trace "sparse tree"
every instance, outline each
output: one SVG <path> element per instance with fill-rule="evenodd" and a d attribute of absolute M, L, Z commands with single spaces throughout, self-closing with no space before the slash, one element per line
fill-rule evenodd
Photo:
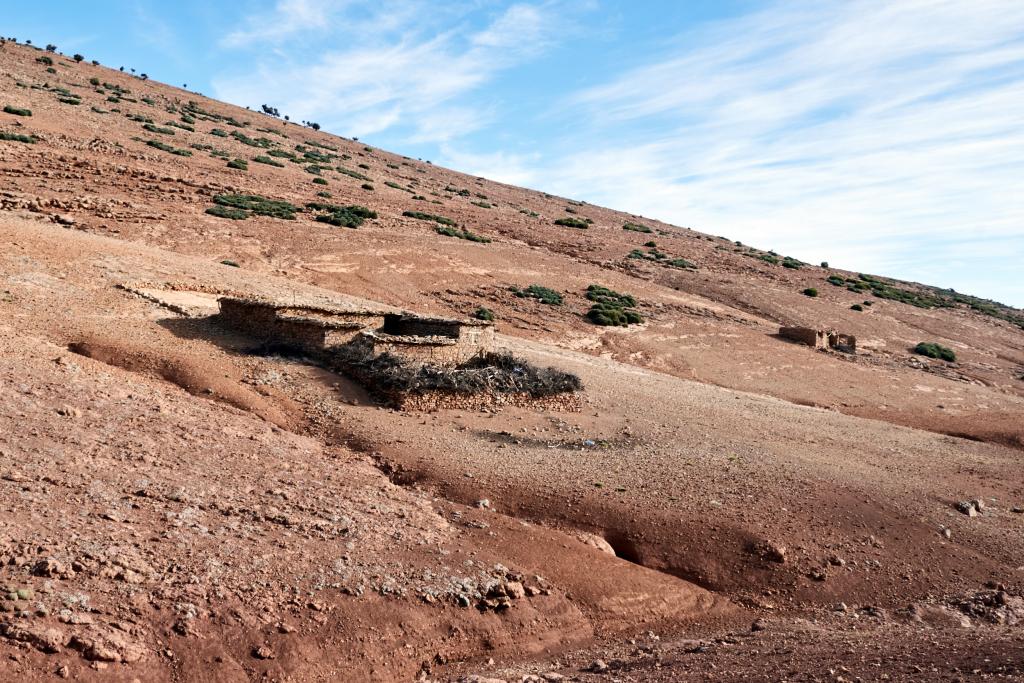
<path fill-rule="evenodd" d="M 120 72 L 124 72 L 125 71 L 125 67 L 121 66 L 120 68 Z"/>
<path fill-rule="evenodd" d="M 76 63 L 80 63 L 84 60 L 84 56 L 76 53 L 73 57 L 73 58 Z"/>
<path fill-rule="evenodd" d="M 290 117 L 287 115 L 285 115 L 284 118 L 285 122 L 290 121 Z"/>
<path fill-rule="evenodd" d="M 321 127 L 319 123 L 313 122 L 310 125 L 311 128 L 317 131 L 319 131 Z"/>
<path fill-rule="evenodd" d="M 141 80 L 145 81 L 149 78 L 147 74 L 143 73 L 140 76 Z"/>
<path fill-rule="evenodd" d="M 52 44 L 48 44 L 46 47 L 46 51 L 52 53 L 56 52 L 57 48 L 56 46 Z"/>

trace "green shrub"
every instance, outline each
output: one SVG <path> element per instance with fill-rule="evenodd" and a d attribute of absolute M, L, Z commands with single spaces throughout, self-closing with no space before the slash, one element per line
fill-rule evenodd
<path fill-rule="evenodd" d="M 623 226 L 623 230 L 644 233 L 653 233 L 653 231 L 650 227 L 640 224 L 630 222 L 626 222 Z"/>
<path fill-rule="evenodd" d="M 547 305 L 560 305 L 564 302 L 562 295 L 552 289 L 536 284 L 531 284 L 525 289 L 520 289 L 514 286 L 509 288 L 514 296 L 521 298 L 534 298 Z"/>
<path fill-rule="evenodd" d="M 404 211 L 402 216 L 414 218 L 419 220 L 432 221 L 445 225 L 452 226 L 456 226 L 456 222 L 452 219 L 440 216 L 417 211 Z"/>
<path fill-rule="evenodd" d="M 494 312 L 486 307 L 481 306 L 476 309 L 477 310 L 473 313 L 473 317 L 479 320 L 488 321 L 493 321 L 497 318 Z"/>
<path fill-rule="evenodd" d="M 652 247 L 646 252 L 640 249 L 633 249 L 626 258 L 653 261 L 667 267 L 696 270 L 698 265 L 683 258 L 670 258 L 666 253 L 659 251 L 656 247 Z M 653 244 L 649 242 L 646 244 Z"/>
<path fill-rule="evenodd" d="M 363 174 L 353 170 L 340 166 L 335 169 L 340 173 L 352 177 L 358 180 L 369 181 L 372 180 Z"/>
<path fill-rule="evenodd" d="M 936 343 L 932 343 L 920 342 L 914 347 L 913 352 L 917 354 L 950 362 L 955 362 L 956 358 L 955 352 L 949 348 Z"/>
<path fill-rule="evenodd" d="M 175 131 L 170 128 L 165 128 L 157 126 L 151 123 L 147 123 L 143 125 L 144 129 L 151 132 L 156 133 L 167 135 L 175 136 Z"/>
<path fill-rule="evenodd" d="M 285 201 L 273 200 L 257 195 L 214 195 L 213 202 L 218 205 L 247 211 L 253 214 L 288 220 L 294 220 L 298 208 Z"/>
<path fill-rule="evenodd" d="M 248 170 L 248 162 L 243 159 L 238 158 L 231 160 L 227 163 L 227 167 L 229 168 L 246 171 Z"/>
<path fill-rule="evenodd" d="M 254 139 L 249 137 L 239 131 L 234 131 L 229 135 L 243 144 L 253 147 L 268 149 L 274 146 L 274 142 L 264 137 Z"/>
<path fill-rule="evenodd" d="M 799 269 L 805 264 L 798 260 L 787 256 L 783 258 L 782 263 L 782 267 L 790 269 Z"/>
<path fill-rule="evenodd" d="M 149 146 L 175 155 L 188 157 L 193 155 L 191 151 L 183 149 L 178 149 L 157 140 L 149 140 L 145 142 Z"/>
<path fill-rule="evenodd" d="M 82 100 L 76 96 L 71 96 L 67 97 L 63 96 L 58 98 L 58 102 L 65 104 L 72 105 L 76 106 L 81 104 Z"/>
<path fill-rule="evenodd" d="M 489 209 L 494 207 L 488 202 L 484 201 L 475 201 L 470 203 L 480 208 Z"/>
<path fill-rule="evenodd" d="M 839 286 L 840 287 L 846 285 L 845 279 L 840 276 L 836 275 L 831 275 L 827 278 L 827 282 L 835 286 Z"/>
<path fill-rule="evenodd" d="M 254 162 L 270 165 L 276 167 L 282 168 L 286 165 L 275 160 L 268 156 L 261 156 L 263 155 L 252 158 Z"/>
<path fill-rule="evenodd" d="M 314 178 L 313 182 L 314 184 L 323 185 L 328 185 L 328 181 L 325 179 L 321 177 L 316 177 L 318 178 Z"/>
<path fill-rule="evenodd" d="M 361 189 L 369 191 L 374 191 L 374 186 L 368 183 L 364 183 L 361 185 Z"/>
<path fill-rule="evenodd" d="M 435 228 L 436 233 L 443 235 L 480 243 L 490 243 L 491 239 L 487 237 L 479 235 L 465 229 L 448 226 L 443 226 Z"/>
<path fill-rule="evenodd" d="M 760 258 L 759 259 L 773 265 L 776 265 L 780 262 L 777 256 L 770 254 L 764 254 L 757 257 Z"/>
<path fill-rule="evenodd" d="M 379 215 L 369 208 L 358 205 L 339 206 L 330 204 L 312 202 L 305 205 L 308 210 L 322 214 L 315 217 L 316 221 L 338 227 L 357 228 L 367 219 L 376 219 Z"/>
<path fill-rule="evenodd" d="M 860 312 L 864 310 L 863 306 L 860 304 L 854 304 L 850 306 L 851 310 Z"/>
<path fill-rule="evenodd" d="M 29 144 L 33 144 L 37 141 L 35 137 L 21 134 L 9 133 L 4 131 L 0 131 L 0 140 L 5 141 L 13 141 Z"/>
<path fill-rule="evenodd" d="M 569 217 L 567 218 L 559 218 L 554 221 L 555 225 L 580 229 L 587 229 L 590 224 L 586 220 L 573 217 Z"/>
<path fill-rule="evenodd" d="M 332 196 L 330 192 L 325 191 L 321 191 L 316 193 L 316 196 L 323 198 L 331 198 Z"/>
<path fill-rule="evenodd" d="M 34 61 L 51 67 L 54 63 L 52 58 L 44 55 L 39 57 Z"/>
<path fill-rule="evenodd" d="M 10 105 L 6 105 L 3 109 L 3 112 L 8 114 L 25 117 L 29 117 L 33 115 L 30 109 L 24 108 L 17 108 Z"/>
<path fill-rule="evenodd" d="M 164 125 L 170 126 L 185 130 L 189 132 L 195 132 L 194 127 L 186 124 L 173 121 L 167 121 Z"/>
<path fill-rule="evenodd" d="M 220 260 L 220 264 L 231 267 L 238 268 L 241 266 L 238 263 L 232 260 L 228 259 Z"/>
<path fill-rule="evenodd" d="M 818 297 L 818 290 L 815 288 L 807 288 L 801 291 L 805 296 L 812 297 Z"/>
<path fill-rule="evenodd" d="M 829 268 L 829 264 L 827 261 L 823 261 L 820 263 L 820 267 L 823 268 Z"/>
<path fill-rule="evenodd" d="M 389 187 L 394 189 L 405 190 L 405 188 L 401 185 L 395 182 L 391 181 L 385 181 L 385 185 Z"/>
<path fill-rule="evenodd" d="M 621 294 L 601 285 L 593 284 L 587 287 L 586 298 L 594 303 L 586 316 L 592 323 L 603 326 L 626 326 L 643 322 L 643 317 L 635 309 L 637 302 L 635 298 L 627 294 Z"/>
<path fill-rule="evenodd" d="M 215 205 L 206 209 L 205 213 L 218 217 L 236 220 L 241 220 L 248 217 L 249 213 L 243 210 L 219 205 Z"/>
<path fill-rule="evenodd" d="M 643 244 L 644 247 L 653 248 L 657 248 L 657 245 L 655 241 L 649 241 Z"/>
<path fill-rule="evenodd" d="M 215 128 L 210 131 L 210 134 L 219 137 L 228 137 L 228 133 L 220 128 Z"/>

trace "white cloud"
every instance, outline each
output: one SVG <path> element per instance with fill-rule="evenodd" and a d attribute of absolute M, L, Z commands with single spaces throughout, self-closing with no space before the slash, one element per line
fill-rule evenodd
<path fill-rule="evenodd" d="M 262 40 L 272 42 L 284 34 L 329 25 L 344 26 L 310 62 L 262 61 L 252 72 L 214 79 L 215 94 L 230 101 L 254 104 L 269 102 L 297 120 L 315 120 L 343 134 L 364 136 L 398 126 L 407 126 L 409 142 L 439 142 L 480 128 L 491 116 L 489 109 L 456 104 L 455 100 L 477 89 L 501 71 L 528 59 L 544 48 L 559 29 L 558 15 L 544 5 L 512 4 L 483 27 L 473 31 L 465 14 L 473 9 L 472 5 L 439 8 L 428 3 L 362 2 L 335 3 L 328 12 L 323 3 L 315 4 L 310 0 L 280 0 L 277 10 L 280 20 L 261 33 L 257 27 L 228 37 L 228 46 Z M 344 37 L 345 48 L 335 48 L 339 34 Z M 455 117 L 446 127 L 443 122 L 446 116 Z"/>
<path fill-rule="evenodd" d="M 225 47 L 241 47 L 263 42 L 273 42 L 285 40 L 297 33 L 328 28 L 330 15 L 342 8 L 345 3 L 335 0 L 278 0 L 272 12 L 259 14 L 248 19 L 245 28 L 233 31 L 223 38 L 220 44 Z"/>
<path fill-rule="evenodd" d="M 684 41 L 675 53 L 575 95 L 567 115 L 589 125 L 560 147 L 562 157 L 537 173 L 545 188 L 804 256 L 866 270 L 932 278 L 932 282 L 997 294 L 1024 304 L 1024 278 L 1007 277 L 1024 252 L 1024 193 L 1016 191 L 1024 170 L 1024 3 L 979 0 L 974 2 L 921 2 L 779 3 L 765 12 L 726 22 Z"/>

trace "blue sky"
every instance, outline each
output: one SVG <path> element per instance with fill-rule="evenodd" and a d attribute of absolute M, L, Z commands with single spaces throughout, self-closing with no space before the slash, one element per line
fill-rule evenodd
<path fill-rule="evenodd" d="M 1024 307 L 1024 4 L 1021 0 L 703 1 L 552 0 L 431 2 L 408 0 L 242 0 L 233 2 L 124 0 L 105 2 L 10 2 L 0 33 L 74 52 L 241 105 L 272 104 L 295 120 L 316 120 L 327 130 L 467 172 L 635 212 L 813 261 L 939 285 Z"/>

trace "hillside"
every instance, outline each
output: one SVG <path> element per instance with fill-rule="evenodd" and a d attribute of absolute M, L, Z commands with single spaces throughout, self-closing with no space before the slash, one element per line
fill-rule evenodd
<path fill-rule="evenodd" d="M 590 680 L 706 680 L 777 680 L 791 671 L 875 680 L 881 666 L 891 680 L 954 679 L 965 673 L 1020 677 L 1024 507 L 1024 312 L 943 289 L 842 270 L 842 263 L 810 264 L 693 229 L 477 178 L 85 62 L 7 42 L 0 46 L 0 233 L 6 247 L 0 258 L 0 491 L 5 615 L 0 615 L 3 678 L 147 680 L 454 680 L 475 672 L 510 680 L 547 673 Z M 222 294 L 364 302 L 453 317 L 492 311 L 503 347 L 526 359 L 574 372 L 585 385 L 581 412 L 547 413 L 527 408 L 421 413 L 382 409 L 348 379 L 290 357 L 255 355 L 203 316 L 182 315 L 124 287 L 174 291 L 201 309 Z M 595 325 L 586 292 L 594 283 L 634 297 L 642 322 L 623 327 Z M 857 336 L 857 353 L 818 351 L 778 337 L 781 324 L 834 329 Z M 953 349 L 955 363 L 912 352 L 921 341 Z M 558 305 L 528 295 L 531 284 L 554 290 Z M 981 499 L 981 514 L 962 514 L 958 503 Z"/>

